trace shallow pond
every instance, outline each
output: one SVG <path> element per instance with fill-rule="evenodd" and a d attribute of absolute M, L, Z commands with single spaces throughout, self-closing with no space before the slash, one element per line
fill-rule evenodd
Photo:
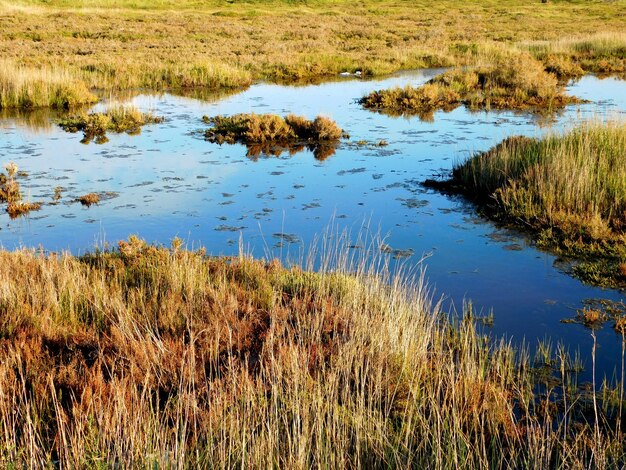
<path fill-rule="evenodd" d="M 467 202 L 422 189 L 418 182 L 450 170 L 454 162 L 514 134 L 535 135 L 585 119 L 623 116 L 626 111 L 626 81 L 586 77 L 569 87 L 570 92 L 593 103 L 569 107 L 553 121 L 531 115 L 502 112 L 471 113 L 463 108 L 436 114 L 433 122 L 391 117 L 361 109 L 355 100 L 372 90 L 393 85 L 421 84 L 440 71 L 430 70 L 397 75 L 380 81 L 342 80 L 324 84 L 298 87 L 258 84 L 239 94 L 208 101 L 169 95 L 141 95 L 130 99 L 136 106 L 167 118 L 164 123 L 145 127 L 139 136 L 110 134 L 108 144 L 80 144 L 81 135 L 65 133 L 42 114 L 0 118 L 0 164 L 12 160 L 30 174 L 21 184 L 29 199 L 51 201 L 56 185 L 64 188 L 59 205 L 46 205 L 26 218 L 10 220 L 6 213 L 0 214 L 0 242 L 6 248 L 42 246 L 48 250 L 70 250 L 77 253 L 136 234 L 149 241 L 168 244 L 177 235 L 195 246 L 203 245 L 213 254 L 236 254 L 242 239 L 246 250 L 258 256 L 297 257 L 311 240 L 329 227 L 358 233 L 364 225 L 385 237 L 390 257 L 414 254 L 402 260 L 410 267 L 426 255 L 426 275 L 437 296 L 445 295 L 444 308 L 460 310 L 464 300 L 471 300 L 478 311 L 495 313 L 492 333 L 532 344 L 549 337 L 554 345 L 560 341 L 586 358 L 591 348 L 591 335 L 583 326 L 560 323 L 563 318 L 572 318 L 587 298 L 625 299 L 625 293 L 588 287 L 562 273 L 554 256 L 535 250 L 522 235 L 503 230 L 476 216 Z M 200 117 L 241 112 L 301 114 L 311 118 L 320 113 L 331 117 L 352 136 L 330 157 L 318 161 L 308 150 L 291 155 L 248 157 L 245 146 L 209 144 L 197 133 L 205 127 Z M 608 325 L 598 333 L 598 368 L 610 376 L 619 360 L 622 342 Z M 111 192 L 111 197 L 88 209 L 70 201 L 87 192 Z M 389 145 L 381 147 L 373 145 L 384 139 Z"/>

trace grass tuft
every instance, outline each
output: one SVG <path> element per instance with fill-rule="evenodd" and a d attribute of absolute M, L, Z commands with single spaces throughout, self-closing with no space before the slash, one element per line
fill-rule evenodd
<path fill-rule="evenodd" d="M 6 211 L 12 219 L 40 209 L 42 204 L 35 202 L 26 202 L 22 201 L 22 194 L 19 182 L 17 180 L 18 177 L 24 177 L 28 174 L 24 172 L 20 172 L 18 166 L 12 161 L 5 165 L 6 174 L 0 172 L 0 203 L 7 203 Z"/>
<path fill-rule="evenodd" d="M 92 205 L 97 204 L 100 202 L 100 197 L 98 194 L 94 193 L 88 193 L 77 198 L 77 201 L 81 203 L 83 205 L 89 207 Z"/>
<path fill-rule="evenodd" d="M 313 121 L 301 116 L 289 115 L 284 118 L 273 114 L 258 114 L 252 113 L 229 116 L 202 117 L 204 122 L 212 126 L 205 131 L 205 137 L 208 141 L 219 144 L 226 143 L 244 143 L 248 148 L 248 156 L 256 156 L 266 154 L 279 156 L 285 148 L 292 154 L 301 150 L 306 146 L 312 150 L 316 158 L 322 160 L 333 154 L 340 138 L 345 135 L 341 128 L 332 120 L 323 116 L 317 116 Z"/>

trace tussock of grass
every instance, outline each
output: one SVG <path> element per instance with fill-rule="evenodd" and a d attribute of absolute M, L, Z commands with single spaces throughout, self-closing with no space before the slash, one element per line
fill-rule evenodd
<path fill-rule="evenodd" d="M 463 104 L 472 110 L 483 109 L 504 109 L 541 111 L 561 108 L 568 104 L 578 102 L 576 98 L 565 95 L 555 75 L 547 72 L 542 64 L 525 53 L 500 57 L 492 64 L 469 69 L 455 69 L 432 79 L 423 86 L 416 88 L 411 86 L 375 91 L 359 100 L 365 108 L 377 109 L 393 114 L 417 114 L 428 120 L 436 110 L 449 111 Z"/>
<path fill-rule="evenodd" d="M 11 218 L 16 218 L 21 216 L 27 214 L 32 211 L 37 211 L 41 209 L 42 204 L 35 202 L 25 202 L 22 201 L 18 202 L 12 202 L 8 203 L 6 211 Z"/>
<path fill-rule="evenodd" d="M 138 134 L 143 126 L 147 124 L 163 122 L 163 118 L 155 116 L 150 113 L 144 113 L 132 106 L 125 106 L 120 105 L 111 107 L 102 113 L 79 114 L 59 120 L 59 126 L 68 132 L 75 132 L 82 131 L 84 135 L 82 143 L 90 143 L 93 139 L 97 143 L 103 143 L 107 142 L 106 133 L 109 131 L 117 133 L 125 132 L 129 134 Z"/>
<path fill-rule="evenodd" d="M 89 207 L 94 204 L 98 204 L 100 201 L 100 197 L 98 194 L 94 193 L 88 193 L 77 198 L 77 201 L 81 203 L 83 205 Z"/>
<path fill-rule="evenodd" d="M 205 137 L 208 141 L 219 144 L 226 143 L 244 143 L 248 148 L 248 155 L 253 157 L 263 154 L 280 156 L 283 150 L 287 150 L 292 154 L 301 150 L 306 146 L 314 152 L 315 157 L 322 160 L 333 154 L 338 141 L 344 134 L 341 128 L 332 120 L 323 116 L 318 116 L 313 120 L 309 120 L 301 116 L 289 115 L 284 118 L 273 114 L 256 114 L 252 113 L 229 116 L 202 117 L 204 122 L 212 126 L 205 131 Z"/>
<path fill-rule="evenodd" d="M 538 243 L 542 246 L 554 248 L 565 254 L 589 258 L 592 264 L 586 263 L 578 267 L 578 273 L 588 280 L 607 285 L 626 285 L 626 279 L 620 266 L 626 261 L 626 160 L 623 155 L 626 144 L 626 124 L 622 122 L 611 122 L 606 124 L 588 123 L 563 134 L 553 134 L 539 140 L 521 137 L 508 138 L 489 151 L 477 155 L 454 169 L 452 181 L 448 185 L 477 200 L 493 216 L 531 230 L 536 234 Z"/>
<path fill-rule="evenodd" d="M 30 108 L 49 107 L 63 109 L 69 109 L 75 106 L 97 102 L 97 98 L 87 88 L 83 82 L 72 77 L 65 71 L 47 68 L 29 68 L 20 66 L 3 59 L 0 63 L 0 109 L 13 108 L 29 109 Z"/>
<path fill-rule="evenodd" d="M 573 421 L 579 410 L 567 407 L 566 425 L 533 394 L 533 374 L 524 359 L 520 368 L 512 348 L 504 344 L 489 345 L 467 320 L 454 325 L 439 316 L 422 284 L 381 277 L 366 262 L 346 263 L 342 269 L 315 273 L 245 258 L 206 258 L 204 251 L 185 251 L 177 239 L 169 249 L 150 246 L 133 236 L 115 251 L 75 258 L 68 255 L 41 256 L 32 251 L 0 252 L 0 393 L 0 457 L 17 467 L 56 465 L 73 469 L 101 462 L 120 467 L 179 467 L 312 468 L 323 462 L 334 468 L 365 467 L 463 468 L 549 466 L 586 467 L 595 458 L 619 467 L 625 446 L 610 426 L 616 414 L 603 411 L 599 440 L 590 424 Z M 338 260 L 345 259 L 347 251 L 338 250 Z M 564 382 L 572 376 L 564 366 Z"/>
<path fill-rule="evenodd" d="M 26 202 L 22 201 L 22 192 L 17 178 L 21 176 L 27 176 L 25 172 L 20 172 L 18 167 L 13 161 L 5 165 L 6 174 L 0 172 L 0 203 L 7 203 L 6 211 L 11 218 L 16 218 L 29 213 L 29 212 L 41 209 L 41 203 L 33 202 Z"/>

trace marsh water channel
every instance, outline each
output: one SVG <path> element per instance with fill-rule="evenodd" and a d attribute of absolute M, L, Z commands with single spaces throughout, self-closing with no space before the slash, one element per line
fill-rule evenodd
<path fill-rule="evenodd" d="M 150 242 L 169 244 L 173 237 L 181 237 L 191 246 L 205 246 L 210 254 L 238 254 L 241 239 L 246 251 L 256 256 L 298 259 L 312 240 L 332 226 L 334 231 L 362 232 L 364 225 L 384 238 L 383 256 L 410 269 L 424 258 L 427 279 L 436 299 L 444 295 L 444 308 L 460 311 L 464 301 L 471 300 L 478 313 L 494 312 L 494 323 L 485 331 L 534 347 L 540 339 L 565 344 L 572 354 L 579 350 L 587 369 L 582 376 L 589 378 L 592 338 L 582 325 L 561 323 L 563 318 L 572 318 L 587 298 L 625 301 L 625 292 L 589 287 L 564 273 L 562 261 L 533 247 L 525 236 L 499 227 L 476 215 L 473 207 L 461 198 L 443 195 L 420 187 L 421 180 L 448 172 L 454 163 L 477 151 L 486 150 L 509 135 L 536 135 L 564 128 L 586 119 L 620 118 L 626 113 L 626 82 L 610 78 L 601 80 L 589 75 L 567 87 L 570 93 L 592 102 L 569 107 L 553 119 L 509 112 L 470 112 L 461 107 L 451 112 L 438 112 L 430 123 L 416 118 L 392 117 L 362 109 L 356 100 L 372 90 L 397 85 L 419 85 L 441 71 L 427 70 L 401 74 L 374 81 L 348 79 L 308 86 L 283 86 L 260 83 L 234 95 L 201 100 L 165 94 L 142 94 L 127 100 L 166 119 L 163 123 L 144 127 L 140 135 L 110 134 L 107 144 L 81 144 L 81 134 L 66 133 L 54 124 L 52 115 L 3 116 L 0 120 L 0 164 L 15 161 L 29 176 L 21 180 L 24 195 L 31 200 L 51 202 L 56 186 L 64 188 L 59 205 L 45 205 L 40 211 L 12 221 L 6 213 L 0 214 L 0 242 L 4 248 L 39 247 L 52 251 L 68 250 L 76 254 L 136 234 Z M 243 145 L 219 145 L 206 142 L 198 132 L 206 127 L 200 117 L 244 112 L 298 114 L 311 118 L 321 113 L 332 118 L 351 136 L 323 161 L 308 150 L 277 156 L 252 156 Z M 620 362 L 621 339 L 608 324 L 598 332 L 598 373 L 611 377 Z M 86 208 L 72 200 L 88 192 L 110 193 L 99 204 Z M 377 146 L 382 139 L 389 145 Z"/>

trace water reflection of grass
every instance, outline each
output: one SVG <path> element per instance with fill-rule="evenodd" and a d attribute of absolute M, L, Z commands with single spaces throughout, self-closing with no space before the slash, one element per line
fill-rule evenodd
<path fill-rule="evenodd" d="M 386 276 L 374 266 L 385 266 L 381 259 L 352 259 L 354 251 L 339 247 L 329 250 L 319 273 L 284 267 L 277 261 L 265 262 L 244 257 L 208 258 L 204 250 L 186 251 L 178 239 L 169 248 L 150 246 L 133 236 L 114 251 L 99 252 L 78 258 L 67 255 L 44 255 L 33 251 L 0 252 L 2 360 L 0 364 L 0 426 L 9 432 L 3 433 L 2 459 L 17 466 L 59 466 L 73 468 L 104 462 L 125 466 L 192 467 L 222 466 L 308 468 L 323 462 L 339 467 L 492 468 L 511 467 L 587 467 L 592 461 L 619 468 L 625 455 L 619 426 L 623 397 L 618 388 L 605 387 L 594 409 L 587 398 L 597 394 L 579 390 L 576 365 L 561 349 L 555 355 L 547 343 L 534 361 L 505 342 L 493 342 L 477 332 L 472 316 L 452 322 L 430 302 L 428 290 L 420 280 Z M 598 422 L 589 421 L 593 409 L 598 413 Z"/>
<path fill-rule="evenodd" d="M 452 181 L 434 186 L 464 193 L 479 203 L 486 213 L 493 217 L 533 232 L 538 245 L 583 260 L 574 267 L 574 273 L 583 280 L 596 284 L 611 286 L 626 286 L 626 162 L 623 157 L 626 146 L 626 125 L 622 122 L 603 123 L 588 123 L 563 134 L 552 134 L 539 140 L 519 137 L 508 138 L 489 151 L 477 155 L 453 169 Z"/>

